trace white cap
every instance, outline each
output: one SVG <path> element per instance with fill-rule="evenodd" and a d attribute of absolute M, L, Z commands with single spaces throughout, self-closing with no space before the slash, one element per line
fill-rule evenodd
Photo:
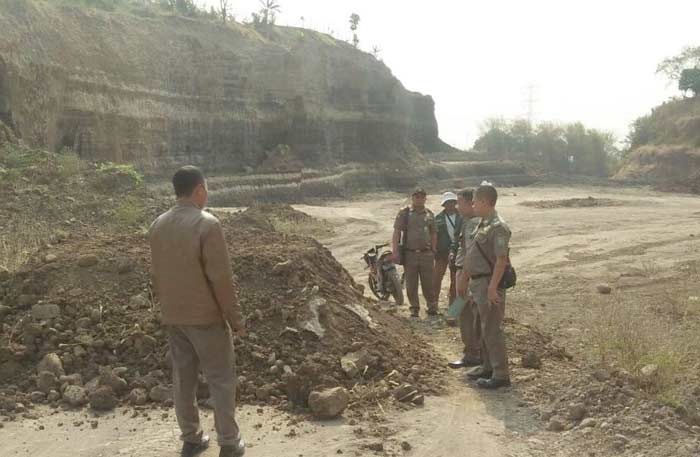
<path fill-rule="evenodd" d="M 442 196 L 442 200 L 441 204 L 443 207 L 445 203 L 449 201 L 457 201 L 458 199 L 457 195 L 453 192 L 444 192 Z"/>

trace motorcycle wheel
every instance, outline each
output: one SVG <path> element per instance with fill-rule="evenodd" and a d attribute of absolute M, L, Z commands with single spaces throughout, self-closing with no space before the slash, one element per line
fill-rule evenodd
<path fill-rule="evenodd" d="M 397 306 L 402 306 L 404 301 L 402 282 L 396 270 L 392 270 L 388 274 L 394 300 Z"/>
<path fill-rule="evenodd" d="M 368 277 L 368 282 L 370 289 L 377 298 L 381 300 L 387 300 L 390 294 L 386 293 L 380 293 L 377 287 L 377 283 L 373 275 L 371 273 Z"/>

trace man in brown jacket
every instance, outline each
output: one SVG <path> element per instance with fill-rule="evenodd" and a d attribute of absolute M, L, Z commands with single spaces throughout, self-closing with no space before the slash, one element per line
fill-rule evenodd
<path fill-rule="evenodd" d="M 153 222 L 148 233 L 152 257 L 152 280 L 155 293 L 160 303 L 162 324 L 167 327 L 172 360 L 175 409 L 183 440 L 182 456 L 193 456 L 208 448 L 209 438 L 202 432 L 196 400 L 199 369 L 203 371 L 208 383 L 215 410 L 215 425 L 221 457 L 242 456 L 246 449 L 234 416 L 236 384 L 234 354 L 231 331 L 241 337 L 245 336 L 245 328 L 232 278 L 232 271 L 222 228 L 218 219 L 203 210 L 207 202 L 208 193 L 204 175 L 197 167 L 187 166 L 177 171 L 172 180 L 178 201 L 176 205 Z"/>

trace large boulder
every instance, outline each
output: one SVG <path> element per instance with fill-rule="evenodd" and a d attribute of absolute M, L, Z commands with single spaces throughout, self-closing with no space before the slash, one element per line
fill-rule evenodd
<path fill-rule="evenodd" d="M 44 356 L 37 366 L 37 374 L 45 371 L 53 373 L 58 379 L 65 374 L 62 362 L 60 358 L 57 354 L 53 353 L 49 353 Z"/>
<path fill-rule="evenodd" d="M 314 391 L 309 395 L 308 402 L 310 408 L 314 416 L 319 419 L 332 419 L 339 416 L 346 408 L 349 402 L 349 392 L 342 386 L 322 391 Z"/>
<path fill-rule="evenodd" d="M 89 394 L 88 398 L 91 408 L 98 411 L 108 411 L 114 409 L 118 402 L 115 394 L 111 387 L 105 386 L 101 386 L 93 392 Z"/>
<path fill-rule="evenodd" d="M 36 381 L 38 390 L 46 394 L 48 394 L 51 390 L 55 390 L 58 386 L 58 378 L 51 372 L 47 371 L 43 371 L 39 373 Z"/>
<path fill-rule="evenodd" d="M 75 407 L 79 407 L 83 406 L 88 403 L 88 396 L 87 391 L 85 388 L 75 385 L 69 385 L 65 390 L 63 394 L 64 399 L 70 406 Z"/>

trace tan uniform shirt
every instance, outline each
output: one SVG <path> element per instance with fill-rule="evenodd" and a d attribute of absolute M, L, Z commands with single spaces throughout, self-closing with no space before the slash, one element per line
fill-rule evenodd
<path fill-rule="evenodd" d="M 488 258 L 492 265 L 495 265 L 497 258 L 508 255 L 511 232 L 505 221 L 499 216 L 497 212 L 494 212 L 493 217 L 486 219 L 481 219 L 472 234 L 471 239 L 467 244 L 464 267 L 472 276 L 492 273 L 489 263 L 477 248 L 477 244 Z"/>
<path fill-rule="evenodd" d="M 406 208 L 400 211 L 395 220 L 394 228 L 398 230 L 406 230 L 406 235 L 405 246 L 409 251 L 424 250 L 430 250 L 432 247 L 431 235 L 435 233 L 436 227 L 434 214 L 426 208 L 420 210 L 416 210 L 412 208 L 408 208 L 408 219 L 405 215 Z M 407 227 L 404 226 L 407 222 Z"/>
<path fill-rule="evenodd" d="M 233 326 L 242 321 L 241 314 L 233 281 L 232 271 L 222 228 L 217 218 L 190 203 L 178 203 L 177 205 L 157 218 L 150 227 L 148 235 L 151 248 L 152 262 L 151 266 L 154 289 L 161 306 L 161 317 L 164 325 L 208 325 L 228 321 Z"/>
<path fill-rule="evenodd" d="M 459 268 L 463 268 L 466 254 L 467 246 L 470 242 L 474 231 L 480 221 L 480 218 L 470 218 L 468 219 L 464 218 L 459 236 L 459 246 L 458 251 L 455 257 L 455 265 Z"/>

